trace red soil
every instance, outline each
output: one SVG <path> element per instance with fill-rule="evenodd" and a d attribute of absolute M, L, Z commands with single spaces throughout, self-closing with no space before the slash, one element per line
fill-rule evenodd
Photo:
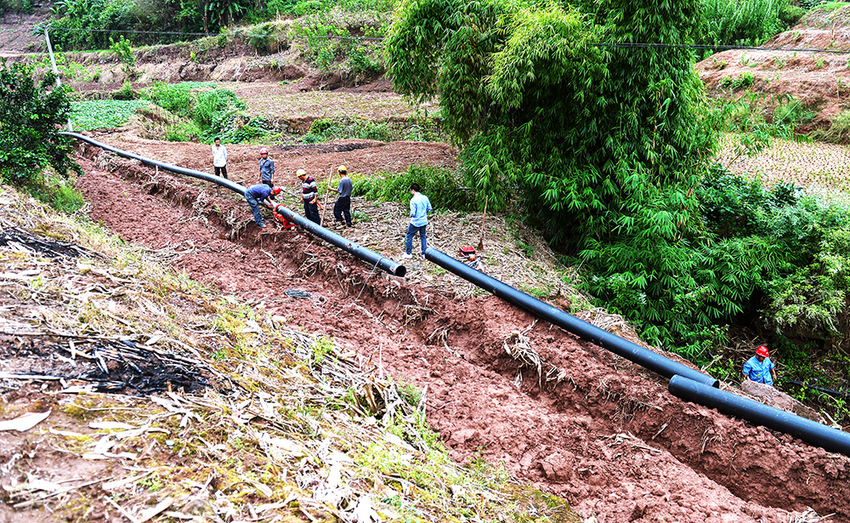
<path fill-rule="evenodd" d="M 546 323 L 535 323 L 533 317 L 489 295 L 464 302 L 384 274 L 371 274 L 369 267 L 298 230 L 263 230 L 248 225 L 241 234 L 232 234 L 223 217 L 233 215 L 247 223 L 251 215 L 245 202 L 229 194 L 198 196 L 204 186 L 127 161 L 112 161 L 112 174 L 96 167 L 97 149 L 87 146 L 79 161 L 86 173 L 77 184 L 91 204 L 91 219 L 102 222 L 124 239 L 153 249 L 173 248 L 187 252 L 173 262 L 174 267 L 222 291 L 260 300 L 268 312 L 289 317 L 291 324 L 307 331 L 327 334 L 401 380 L 426 387 L 428 422 L 442 435 L 456 460 L 467 461 L 479 455 L 492 463 L 503 462 L 512 475 L 567 499 L 584 518 L 595 514 L 599 522 L 641 521 L 786 522 L 810 506 L 820 514 L 837 513 L 834 521 L 850 521 L 850 458 L 812 447 L 794 439 L 680 400 L 667 393 L 665 380 Z M 426 161 L 437 164 L 454 161 L 449 148 L 430 144 L 398 143 L 348 152 L 275 151 L 279 173 L 303 166 L 318 169 L 356 159 L 361 173 Z M 207 146 L 149 142 L 101 139 L 111 144 L 183 166 L 208 169 Z M 540 383 L 533 369 L 522 369 L 502 348 L 508 334 L 528 329 L 531 347 L 567 376 L 559 384 Z M 244 171 L 254 174 L 254 148 L 231 146 L 231 158 L 244 156 Z M 285 296 L 285 289 L 301 288 L 326 301 L 321 305 Z M 431 311 L 423 320 L 405 316 L 406 305 L 426 306 Z M 242 172 L 243 165 L 234 159 L 232 172 Z"/>

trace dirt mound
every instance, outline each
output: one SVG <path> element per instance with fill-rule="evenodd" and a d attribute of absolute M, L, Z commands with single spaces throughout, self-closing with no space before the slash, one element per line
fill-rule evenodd
<path fill-rule="evenodd" d="M 762 110 L 768 121 L 773 121 L 775 107 L 790 100 L 799 102 L 803 113 L 796 122 L 799 130 L 804 132 L 827 127 L 836 116 L 845 109 L 847 98 L 850 94 L 850 72 L 847 68 L 847 55 L 842 53 L 812 52 L 806 49 L 822 49 L 830 51 L 850 51 L 850 31 L 844 23 L 850 16 L 850 8 L 842 7 L 831 12 L 815 11 L 794 27 L 774 37 L 763 46 L 778 50 L 730 50 L 718 53 L 696 64 L 696 69 L 711 95 L 736 99 L 743 98 Z"/>
<path fill-rule="evenodd" d="M 563 496 L 586 517 L 594 514 L 600 522 L 643 521 L 787 521 L 810 506 L 822 514 L 837 513 L 842 520 L 850 520 L 850 504 L 847 499 L 850 459 L 803 444 L 788 435 L 777 434 L 669 396 L 663 379 L 528 315 L 489 295 L 464 300 L 379 273 L 298 230 L 261 232 L 250 226 L 233 235 L 231 228 L 249 220 L 247 207 L 241 199 L 210 193 L 199 185 L 122 160 L 101 161 L 111 174 L 86 157 L 79 159 L 86 173 L 77 183 L 91 203 L 90 215 L 125 239 L 174 256 L 173 265 L 199 281 L 248 298 L 304 331 L 325 333 L 398 379 L 424 387 L 428 418 L 460 460 L 503 461 L 511 473 Z M 134 145 L 149 155 L 169 162 L 181 155 L 196 166 L 208 159 L 192 147 L 139 142 Z M 281 166 L 339 164 L 345 153 L 304 150 L 303 156 L 280 158 Z M 521 339 L 543 360 L 542 375 L 509 356 L 504 345 Z M 430 144 L 406 144 L 404 152 L 420 161 L 445 162 L 447 151 Z M 371 165 L 412 160 L 393 156 L 393 147 L 358 150 L 358 159 L 368 157 Z M 412 264 L 410 281 L 428 275 L 429 266 Z M 309 292 L 308 301 L 286 295 L 288 288 Z M 86 155 L 97 160 L 101 154 L 89 148 Z"/>
<path fill-rule="evenodd" d="M 11 57 L 23 52 L 46 52 L 46 46 L 43 34 L 33 34 L 34 27 L 49 17 L 50 10 L 47 6 L 37 9 L 34 14 L 16 13 L 7 13 L 0 17 L 0 57 Z"/>

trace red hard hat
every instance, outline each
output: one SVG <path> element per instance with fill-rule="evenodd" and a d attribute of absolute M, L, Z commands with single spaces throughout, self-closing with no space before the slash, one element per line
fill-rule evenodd
<path fill-rule="evenodd" d="M 757 355 L 765 357 L 769 357 L 769 352 L 767 347 L 763 345 L 757 348 L 756 353 Z"/>
<path fill-rule="evenodd" d="M 261 148 L 260 150 L 260 154 L 267 154 L 268 152 L 267 148 Z"/>
<path fill-rule="evenodd" d="M 280 193 L 281 192 L 281 188 L 280 187 L 276 187 L 272 189 L 272 194 L 276 195 Z"/>

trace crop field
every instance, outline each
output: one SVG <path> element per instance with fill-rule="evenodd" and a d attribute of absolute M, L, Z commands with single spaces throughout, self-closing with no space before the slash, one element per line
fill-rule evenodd
<path fill-rule="evenodd" d="M 72 102 L 71 121 L 74 129 L 78 131 L 119 127 L 128 123 L 130 116 L 134 114 L 139 107 L 148 106 L 150 102 L 143 100 L 93 100 L 89 101 Z"/>

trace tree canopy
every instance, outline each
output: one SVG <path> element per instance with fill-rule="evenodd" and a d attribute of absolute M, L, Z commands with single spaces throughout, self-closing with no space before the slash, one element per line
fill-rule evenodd
<path fill-rule="evenodd" d="M 54 87 L 55 77 L 49 72 L 39 83 L 34 75 L 33 67 L 16 63 L 8 67 L 4 60 L 0 69 L 0 113 L 3 117 L 0 121 L 0 173 L 4 182 L 27 185 L 36 181 L 43 167 L 52 167 L 61 175 L 65 175 L 70 168 L 76 167 L 69 155 L 72 149 L 65 138 L 59 134 L 62 124 L 67 121 L 70 110 L 70 102 L 67 95 L 68 89 L 64 87 Z"/>
<path fill-rule="evenodd" d="M 397 90 L 420 99 L 438 96 L 446 126 L 464 147 L 462 162 L 471 182 L 496 204 L 505 204 L 508 195 L 518 195 L 532 219 L 554 243 L 573 249 L 584 248 L 589 240 L 638 232 L 650 221 L 671 240 L 688 221 L 694 178 L 715 146 L 713 132 L 704 125 L 703 88 L 692 68 L 692 54 L 688 49 L 609 46 L 647 42 L 679 44 L 689 42 L 689 34 L 699 24 L 696 1 L 637 2 L 610 0 L 589 4 L 593 11 L 561 3 L 530 4 L 490 1 L 408 0 L 403 3 L 387 42 L 388 66 Z"/>

